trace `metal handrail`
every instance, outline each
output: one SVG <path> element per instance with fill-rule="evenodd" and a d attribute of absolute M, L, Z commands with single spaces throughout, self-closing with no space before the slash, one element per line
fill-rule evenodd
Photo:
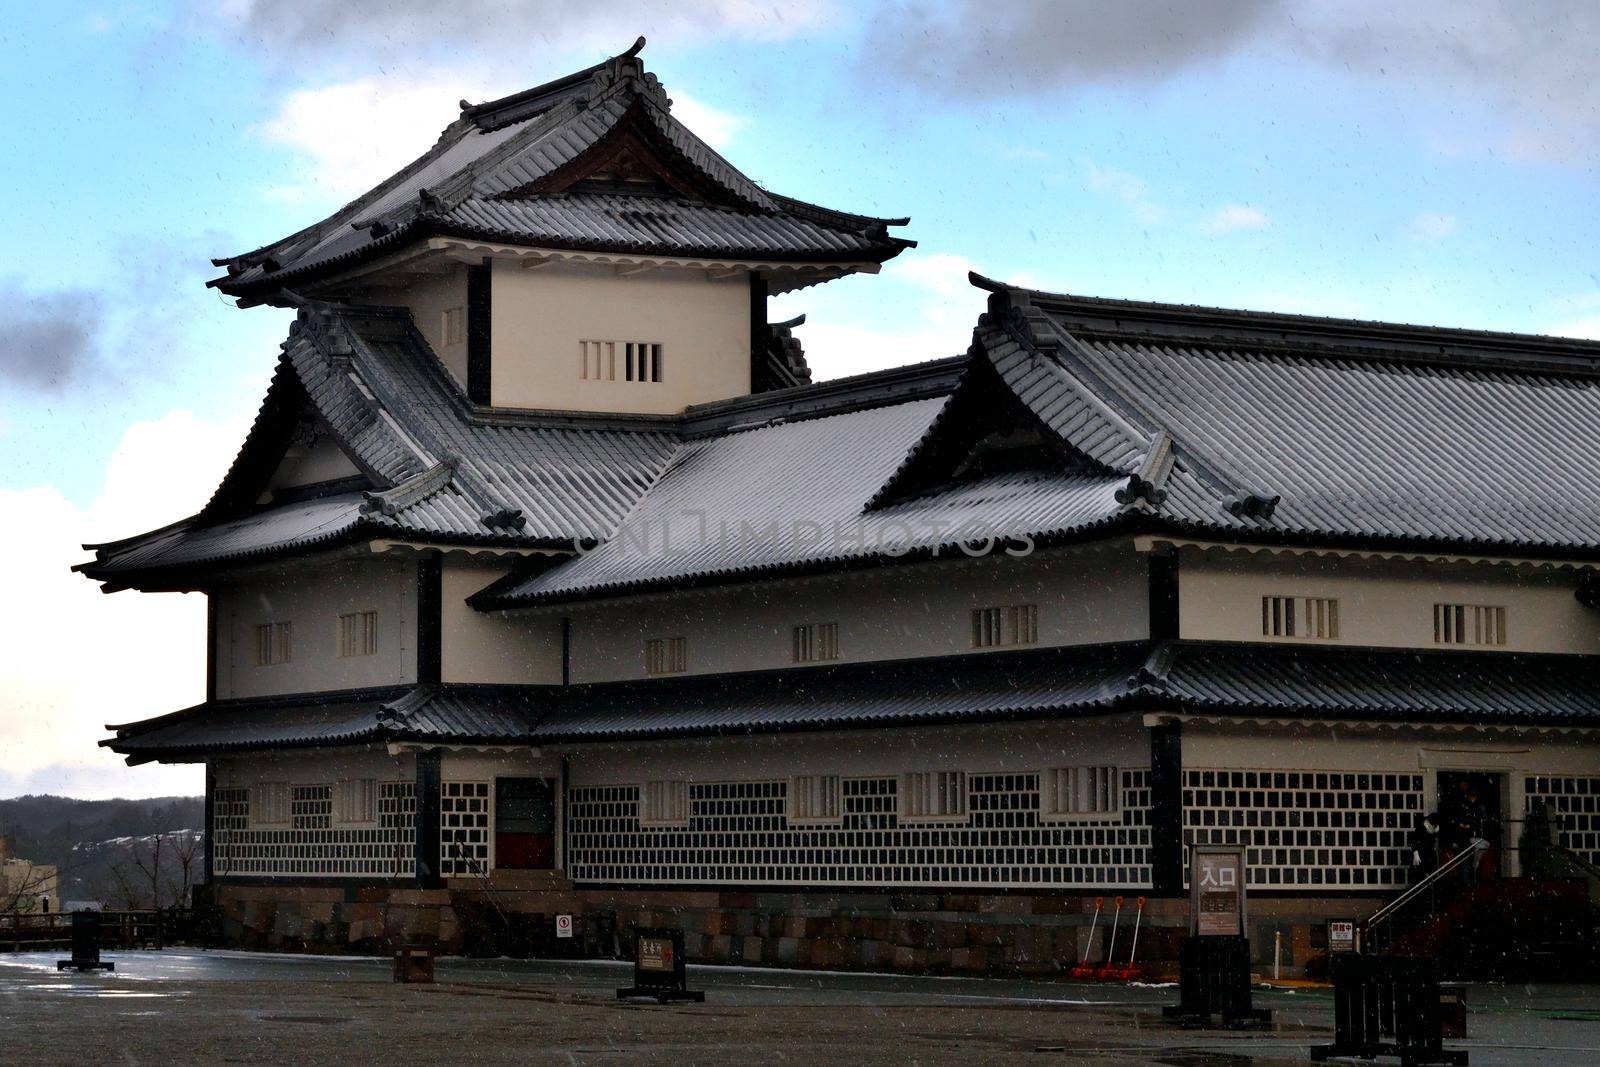
<path fill-rule="evenodd" d="M 1363 934 L 1369 933 L 1374 927 L 1391 919 L 1394 914 L 1427 889 L 1480 855 L 1490 847 L 1484 838 L 1475 838 L 1466 848 L 1413 885 L 1365 920 L 1362 925 Z"/>

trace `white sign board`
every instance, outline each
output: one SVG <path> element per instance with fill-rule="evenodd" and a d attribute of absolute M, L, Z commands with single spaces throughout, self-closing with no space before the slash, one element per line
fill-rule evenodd
<path fill-rule="evenodd" d="M 1245 855 L 1242 846 L 1191 846 L 1191 933 L 1200 936 L 1242 936 L 1245 931 Z"/>
<path fill-rule="evenodd" d="M 555 925 L 556 934 L 557 938 L 573 938 L 573 917 L 569 914 L 560 914 L 556 916 Z"/>
<path fill-rule="evenodd" d="M 1348 921 L 1330 921 L 1329 926 L 1329 951 L 1334 952 L 1355 951 L 1355 923 Z"/>

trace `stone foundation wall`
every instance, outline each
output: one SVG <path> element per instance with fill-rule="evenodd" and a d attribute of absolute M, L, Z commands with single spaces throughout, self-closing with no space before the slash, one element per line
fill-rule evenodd
<path fill-rule="evenodd" d="M 1064 973 L 1082 958 L 1101 963 L 1111 938 L 1112 897 L 1095 923 L 1093 896 L 1039 894 L 798 893 L 558 889 L 485 892 L 481 887 L 433 890 L 367 887 L 232 886 L 222 882 L 216 888 L 225 945 L 279 951 L 386 954 L 405 942 L 431 944 L 446 954 L 627 957 L 635 927 L 673 927 L 685 931 L 685 951 L 692 962 L 851 970 L 1007 975 Z M 1379 906 L 1374 898 L 1252 898 L 1249 907 L 1253 957 L 1259 970 L 1270 970 L 1278 934 L 1284 975 L 1296 975 L 1324 949 L 1327 920 L 1360 918 Z M 1150 898 L 1140 925 L 1136 959 L 1157 974 L 1175 973 L 1178 946 L 1188 927 L 1188 900 Z M 1133 945 L 1134 897 L 1128 896 L 1116 937 L 1115 962 L 1125 962 Z M 573 914 L 576 937 L 554 939 L 554 916 Z"/>

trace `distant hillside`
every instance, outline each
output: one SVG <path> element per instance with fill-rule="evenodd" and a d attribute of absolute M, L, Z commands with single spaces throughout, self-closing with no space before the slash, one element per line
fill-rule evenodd
<path fill-rule="evenodd" d="M 198 835 L 203 823 L 204 803 L 202 797 L 170 797 L 136 800 L 83 800 L 47 795 L 31 795 L 0 801 L 0 834 L 9 837 L 13 854 L 40 864 L 51 864 L 60 868 L 62 900 L 102 901 L 113 907 L 149 906 L 157 897 L 163 906 L 179 903 L 187 885 L 199 880 Z"/>

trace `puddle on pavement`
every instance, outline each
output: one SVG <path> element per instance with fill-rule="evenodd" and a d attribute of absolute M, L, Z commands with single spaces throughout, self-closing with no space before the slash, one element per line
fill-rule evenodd
<path fill-rule="evenodd" d="M 40 983 L 21 986 L 23 990 L 51 993 L 67 996 L 112 999 L 139 999 L 166 998 L 174 995 L 173 993 L 142 990 L 135 990 L 95 985 L 63 982 L 59 983 Z"/>

